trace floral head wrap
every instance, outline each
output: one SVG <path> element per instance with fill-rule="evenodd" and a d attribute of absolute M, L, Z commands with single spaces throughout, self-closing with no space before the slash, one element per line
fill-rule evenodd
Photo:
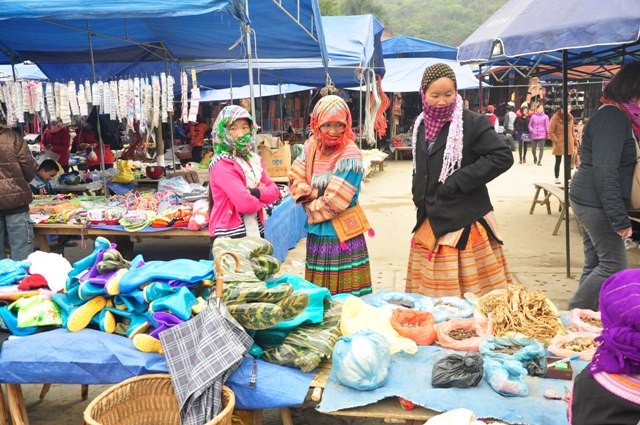
<path fill-rule="evenodd" d="M 310 125 L 315 138 L 320 142 L 322 146 L 327 146 L 331 147 L 344 145 L 347 141 L 355 139 L 352 129 L 352 118 L 348 106 L 344 100 L 338 96 L 332 95 L 321 98 L 315 106 L 311 116 L 311 121 Z M 321 126 L 330 122 L 338 122 L 345 125 L 345 131 L 341 136 L 333 137 L 320 131 Z"/>
<path fill-rule="evenodd" d="M 252 117 L 246 109 L 236 105 L 230 105 L 222 109 L 214 124 L 212 133 L 214 153 L 218 155 L 225 153 L 233 156 L 237 156 L 246 159 L 250 156 L 254 149 L 256 144 L 256 139 L 257 127 L 254 123 Z M 238 119 L 248 119 L 251 127 L 250 132 L 238 138 L 234 138 L 227 129 Z"/>
<path fill-rule="evenodd" d="M 601 335 L 594 340 L 600 343 L 592 360 L 590 367 L 590 373 L 605 372 L 619 374 L 635 375 L 640 374 L 640 269 L 629 269 L 617 273 L 608 278 L 603 284 L 600 293 L 600 307 L 603 330 Z"/>

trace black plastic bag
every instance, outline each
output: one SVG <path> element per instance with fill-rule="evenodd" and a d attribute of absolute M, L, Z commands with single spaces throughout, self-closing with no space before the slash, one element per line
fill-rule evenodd
<path fill-rule="evenodd" d="M 470 353 L 466 354 L 452 354 L 440 359 L 434 364 L 432 372 L 432 386 L 435 388 L 452 388 L 450 387 L 465 388 L 475 386 L 479 383 L 483 375 L 483 361 L 482 356 L 478 353 Z"/>

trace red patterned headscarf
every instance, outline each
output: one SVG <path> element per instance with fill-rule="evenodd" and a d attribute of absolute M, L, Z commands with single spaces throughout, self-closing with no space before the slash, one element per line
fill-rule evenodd
<path fill-rule="evenodd" d="M 320 142 L 322 147 L 329 147 L 342 146 L 348 141 L 356 139 L 352 130 L 352 119 L 350 111 L 345 101 L 338 96 L 332 95 L 321 98 L 315 106 L 311 116 L 311 121 L 310 125 L 315 138 Z M 321 126 L 330 122 L 338 122 L 345 125 L 345 131 L 340 137 L 333 137 L 320 131 Z"/>

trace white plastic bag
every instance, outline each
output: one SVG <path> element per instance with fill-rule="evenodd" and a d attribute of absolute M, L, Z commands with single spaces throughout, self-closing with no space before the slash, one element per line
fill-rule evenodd
<path fill-rule="evenodd" d="M 341 336 L 333 348 L 332 359 L 332 365 L 335 376 L 342 385 L 362 391 L 374 390 L 384 385 L 388 376 L 391 359 L 391 355 L 388 343 L 384 336 L 377 332 L 369 330 L 363 330 L 351 336 Z"/>

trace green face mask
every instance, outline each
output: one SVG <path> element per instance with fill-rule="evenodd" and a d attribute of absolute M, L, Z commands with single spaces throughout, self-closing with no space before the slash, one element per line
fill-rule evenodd
<path fill-rule="evenodd" d="M 252 134 L 253 133 L 249 132 L 234 141 L 234 149 L 239 153 L 243 153 L 243 154 L 247 153 L 251 145 L 251 136 Z"/>

